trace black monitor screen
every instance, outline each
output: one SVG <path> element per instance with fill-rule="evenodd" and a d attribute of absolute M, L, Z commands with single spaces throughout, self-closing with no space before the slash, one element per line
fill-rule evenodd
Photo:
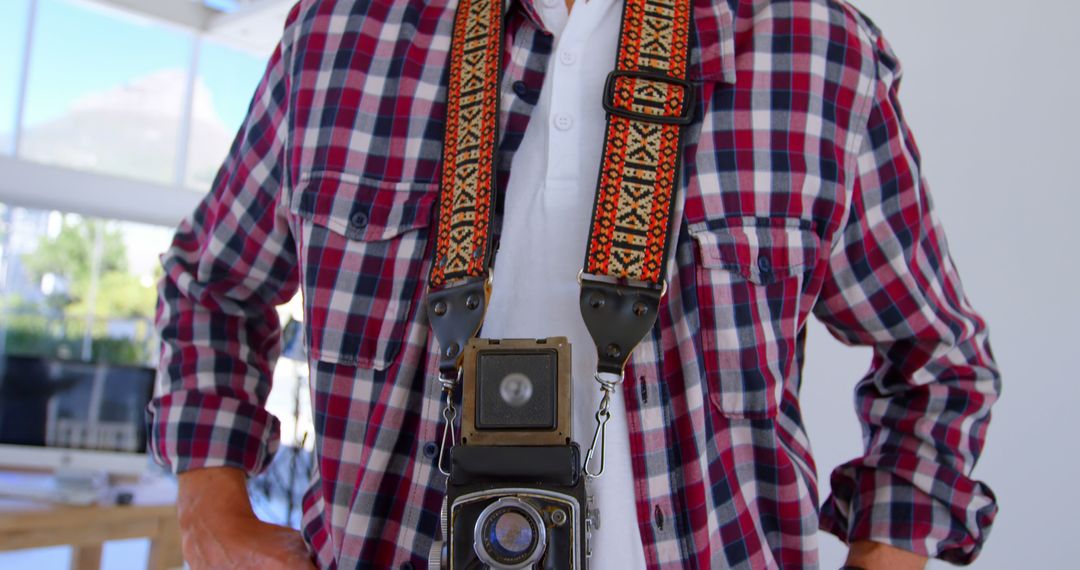
<path fill-rule="evenodd" d="M 144 452 L 146 445 L 144 410 L 153 393 L 155 370 L 148 368 L 66 361 L 34 357 L 0 356 L 0 444 L 9 444 L 129 452 Z"/>

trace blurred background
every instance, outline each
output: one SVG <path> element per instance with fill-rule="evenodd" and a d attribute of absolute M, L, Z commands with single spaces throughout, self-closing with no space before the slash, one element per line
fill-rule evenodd
<path fill-rule="evenodd" d="M 208 189 L 245 114 L 251 96 L 280 34 L 291 0 L 0 0 L 0 352 L 19 357 L 0 364 L 8 396 L 25 368 L 49 369 L 52 384 L 75 384 L 57 409 L 49 408 L 49 431 L 78 415 L 76 403 L 102 400 L 82 423 L 104 426 L 112 392 L 142 390 L 134 376 L 156 366 L 157 344 L 153 328 L 160 255 L 168 245 L 174 228 Z M 262 518 L 283 524 L 299 525 L 298 497 L 307 482 L 311 444 L 305 367 L 283 358 L 277 369 L 269 406 L 282 423 L 282 450 L 269 472 L 250 483 L 255 504 Z M 80 568 L 79 552 L 67 546 L 0 552 L 0 568 Z M 151 545 L 145 538 L 106 542 L 103 553 L 103 568 L 145 568 Z M 26 455 L 21 446 L 0 445 L 0 466 L 37 467 L 42 454 Z M 3 409 L 4 394 L 0 396 L 0 443 L 27 437 L 25 431 L 13 432 L 14 411 Z M 41 492 L 39 481 L 0 479 L 0 492 Z M 121 471 L 106 454 L 90 454 L 82 468 Z M 282 323 L 300 315 L 295 302 L 281 308 Z M 100 447 L 84 442 L 59 442 L 50 436 L 49 447 Z M 140 420 L 142 401 L 119 415 Z M 3 548 L 18 543 L 0 539 Z"/>
<path fill-rule="evenodd" d="M 145 370 L 155 366 L 156 342 L 152 328 L 159 255 L 167 245 L 175 225 L 205 193 L 244 115 L 251 94 L 278 36 L 292 0 L 0 0 L 0 349 L 6 354 L 29 355 L 60 369 L 81 361 L 99 363 L 94 376 L 107 386 L 114 370 Z M 1080 512 L 1075 407 L 1080 400 L 1080 379 L 1070 358 L 1080 335 L 1075 327 L 1080 315 L 1078 243 L 1080 120 L 1075 104 L 1080 86 L 1073 57 L 1080 52 L 1080 4 L 1061 0 L 1019 5 L 998 0 L 852 0 L 882 28 L 906 67 L 901 99 L 922 151 L 924 170 L 969 297 L 990 324 L 992 345 L 1004 372 L 1004 395 L 994 412 L 985 453 L 974 474 L 997 492 L 1002 509 L 986 548 L 974 568 L 1072 567 L 1069 544 L 1080 527 L 1071 514 Z M 860 454 L 861 433 L 853 412 L 851 390 L 870 364 L 869 350 L 842 347 L 815 321 L 810 326 L 803 394 L 805 417 L 816 455 L 822 497 L 827 495 L 831 468 Z M 294 500 L 310 466 L 310 425 L 304 367 L 284 358 L 277 369 L 269 407 L 282 422 L 284 447 L 269 474 L 251 483 L 259 515 L 278 523 L 297 524 L 299 512 Z M 58 546 L 0 552 L 0 568 L 63 568 L 78 566 L 80 550 Z M 144 568 L 152 549 L 147 539 L 131 538 L 105 543 L 103 568 Z M 835 538 L 821 534 L 822 568 L 840 567 L 845 549 Z M 292 303 L 282 308 L 283 320 L 301 317 Z"/>

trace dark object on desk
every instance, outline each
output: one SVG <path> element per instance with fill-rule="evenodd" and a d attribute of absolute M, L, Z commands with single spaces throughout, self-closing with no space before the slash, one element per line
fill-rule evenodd
<path fill-rule="evenodd" d="M 117 494 L 114 502 L 118 505 L 125 506 L 132 504 L 134 498 L 134 494 L 128 491 L 124 491 Z"/>

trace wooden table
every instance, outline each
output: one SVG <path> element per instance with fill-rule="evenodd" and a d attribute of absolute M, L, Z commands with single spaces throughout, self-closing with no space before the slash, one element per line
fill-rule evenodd
<path fill-rule="evenodd" d="M 2 499 L 0 503 L 0 551 L 66 545 L 73 545 L 71 570 L 96 570 L 100 568 L 103 543 L 107 541 L 148 537 L 151 544 L 147 564 L 148 570 L 162 570 L 183 567 L 175 505 L 143 506 L 97 506 L 79 507 L 55 505 L 30 501 Z"/>

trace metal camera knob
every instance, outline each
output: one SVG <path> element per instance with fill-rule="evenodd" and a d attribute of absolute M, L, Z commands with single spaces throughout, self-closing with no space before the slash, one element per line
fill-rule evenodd
<path fill-rule="evenodd" d="M 445 543 L 442 541 L 434 541 L 429 551 L 428 562 L 428 568 L 431 570 L 445 570 L 446 566 L 445 547 Z"/>
<path fill-rule="evenodd" d="M 443 541 L 446 541 L 448 536 L 448 513 L 447 498 L 444 497 L 441 504 L 440 513 L 440 527 L 441 537 Z"/>

